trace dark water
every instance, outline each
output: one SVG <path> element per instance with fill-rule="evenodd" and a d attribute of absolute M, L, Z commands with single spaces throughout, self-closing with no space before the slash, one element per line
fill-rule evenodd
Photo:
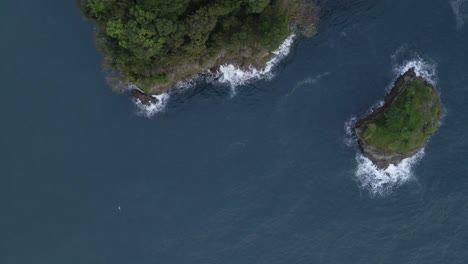
<path fill-rule="evenodd" d="M 277 77 L 270 82 L 262 81 L 238 88 L 238 95 L 230 99 L 230 88 L 217 85 L 200 85 L 183 93 L 173 94 L 165 111 L 150 119 L 137 116 L 135 106 L 124 97 L 112 93 L 105 83 L 100 63 L 101 57 L 95 50 L 91 24 L 82 20 L 72 1 L 54 0 L 18 0 L 0 2 L 0 76 L 2 81 L 0 147 L 0 264 L 58 263 L 204 263 L 243 264 L 254 263 L 466 263 L 468 256 L 468 141 L 466 131 L 468 127 L 468 24 L 468 3 L 458 2 L 459 9 L 454 14 L 450 0 L 354 0 L 322 0 L 323 16 L 319 35 L 312 40 L 300 40 L 288 58 L 276 69 Z M 355 173 L 357 165 L 355 148 L 346 146 L 344 124 L 350 117 L 362 114 L 385 94 L 385 90 L 396 76 L 395 67 L 407 60 L 414 60 L 419 58 L 436 70 L 437 86 L 446 109 L 443 125 L 431 140 L 411 179 L 386 191 L 383 196 L 361 187 Z"/>

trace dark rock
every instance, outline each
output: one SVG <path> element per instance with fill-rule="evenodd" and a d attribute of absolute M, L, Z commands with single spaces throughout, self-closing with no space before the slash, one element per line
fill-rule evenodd
<path fill-rule="evenodd" d="M 384 152 L 370 145 L 359 139 L 359 146 L 364 156 L 371 160 L 373 164 L 377 166 L 380 169 L 386 169 L 391 164 L 397 165 L 404 159 L 408 158 L 416 154 L 420 150 L 404 155 L 397 153 L 390 153 Z"/>
<path fill-rule="evenodd" d="M 136 100 L 137 100 L 142 104 L 148 106 L 152 105 L 150 104 L 155 104 L 159 102 L 160 101 L 156 98 L 150 95 L 148 95 L 141 91 L 137 89 L 132 89 L 130 92 L 131 96 Z"/>
<path fill-rule="evenodd" d="M 217 74 L 219 69 L 219 66 L 213 66 L 215 67 L 211 67 L 209 70 L 209 72 L 213 74 Z"/>

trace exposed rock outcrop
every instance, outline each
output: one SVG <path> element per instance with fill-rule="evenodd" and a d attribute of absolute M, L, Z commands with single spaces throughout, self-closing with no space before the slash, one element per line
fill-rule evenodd
<path fill-rule="evenodd" d="M 132 89 L 130 92 L 131 96 L 136 100 L 137 100 L 142 104 L 147 106 L 158 103 L 159 100 L 156 98 L 150 95 L 148 95 L 141 91 L 137 89 Z"/>

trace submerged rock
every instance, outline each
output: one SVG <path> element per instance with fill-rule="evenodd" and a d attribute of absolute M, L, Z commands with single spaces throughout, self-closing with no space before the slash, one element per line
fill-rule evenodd
<path fill-rule="evenodd" d="M 131 96 L 136 100 L 137 100 L 142 104 L 146 106 L 150 106 L 150 105 L 158 103 L 159 101 L 158 99 L 150 95 L 148 95 L 141 91 L 137 89 L 132 89 L 130 92 Z"/>
<path fill-rule="evenodd" d="M 441 116 L 442 106 L 437 92 L 433 86 L 426 80 L 416 75 L 413 67 L 398 78 L 389 94 L 385 97 L 384 104 L 366 117 L 358 121 L 355 128 L 355 133 L 358 139 L 359 146 L 364 156 L 371 160 L 378 168 L 383 169 L 387 168 L 391 164 L 398 164 L 404 159 L 414 155 L 422 149 L 431 135 L 437 130 Z"/>

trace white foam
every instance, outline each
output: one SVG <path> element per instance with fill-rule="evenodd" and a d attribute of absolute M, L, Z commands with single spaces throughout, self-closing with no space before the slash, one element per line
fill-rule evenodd
<path fill-rule="evenodd" d="M 198 76 L 194 78 L 187 81 L 181 81 L 176 83 L 175 88 L 177 91 L 181 91 L 182 92 L 188 89 L 193 88 L 196 84 L 197 81 L 196 78 L 200 78 Z"/>
<path fill-rule="evenodd" d="M 323 72 L 325 73 L 321 73 L 313 77 L 310 76 L 300 81 L 295 85 L 293 87 L 291 91 L 286 94 L 286 98 L 287 97 L 291 95 L 295 92 L 297 88 L 304 86 L 314 85 L 318 84 L 321 79 L 331 74 L 329 73 L 331 72 Z"/>
<path fill-rule="evenodd" d="M 181 81 L 176 83 L 175 87 L 174 92 L 183 92 L 196 86 L 202 82 L 210 83 L 214 81 L 216 77 L 216 75 L 210 72 L 206 72 L 205 74 L 199 74 L 186 81 Z"/>
<path fill-rule="evenodd" d="M 423 158 L 424 154 L 424 149 L 421 149 L 419 152 L 412 156 L 403 160 L 397 165 L 391 165 L 385 169 L 380 169 L 376 166 L 358 150 L 356 155 L 357 167 L 355 172 L 355 176 L 360 185 L 361 188 L 366 189 L 373 195 L 379 195 L 383 196 L 391 192 L 393 188 L 401 185 L 412 179 L 413 179 L 413 169 L 415 164 Z M 345 140 L 345 144 L 350 147 L 357 147 L 357 139 L 353 131 L 357 121 L 357 117 L 352 117 L 345 122 L 345 129 L 346 135 Z"/>
<path fill-rule="evenodd" d="M 468 16 L 463 9 L 464 5 L 467 1 L 468 0 L 451 0 L 450 3 L 452 10 L 455 16 L 457 29 L 458 28 L 464 27 L 463 26 L 466 18 L 467 20 Z"/>
<path fill-rule="evenodd" d="M 437 81 L 436 74 L 436 65 L 432 63 L 430 63 L 417 56 L 418 57 L 408 60 L 404 61 L 403 63 L 394 67 L 394 71 L 398 76 L 403 74 L 410 69 L 413 68 L 415 69 L 415 73 L 419 76 L 422 77 L 427 80 L 432 84 L 435 85 Z"/>
<path fill-rule="evenodd" d="M 231 64 L 224 65 L 220 66 L 219 71 L 219 75 L 218 82 L 226 84 L 229 84 L 232 90 L 232 95 L 236 95 L 236 87 L 243 85 L 254 80 L 263 79 L 261 78 L 271 79 L 273 76 L 272 71 L 276 65 L 290 53 L 291 49 L 295 37 L 294 33 L 286 39 L 281 45 L 278 49 L 272 52 L 274 55 L 272 59 L 268 61 L 263 69 L 259 70 L 250 66 L 248 70 L 243 70 L 236 66 Z"/>
<path fill-rule="evenodd" d="M 354 134 L 354 128 L 356 124 L 357 120 L 357 118 L 353 116 L 354 117 L 352 117 L 346 121 L 344 126 L 346 135 L 345 140 L 345 145 L 349 147 L 350 147 L 356 144 L 357 142 L 357 140 Z"/>
<path fill-rule="evenodd" d="M 144 91 L 140 89 L 137 85 L 133 84 L 128 84 L 127 86 L 123 87 L 123 91 L 126 91 L 137 90 L 143 93 L 144 93 Z"/>
<path fill-rule="evenodd" d="M 260 70 L 258 70 L 253 67 L 246 71 L 240 69 L 232 64 L 220 66 L 219 72 L 215 75 L 209 72 L 198 75 L 187 81 L 183 81 L 176 83 L 174 91 L 177 92 L 182 92 L 195 86 L 202 81 L 210 83 L 216 80 L 220 83 L 229 84 L 232 90 L 232 96 L 236 93 L 235 87 L 245 84 L 253 80 L 264 78 L 268 79 L 273 77 L 272 70 L 279 62 L 289 54 L 295 37 L 295 35 L 291 35 L 284 41 L 278 49 L 272 52 L 274 55 L 272 59 L 268 61 L 264 68 Z M 159 101 L 153 104 L 147 105 L 142 104 L 138 99 L 134 100 L 135 103 L 138 109 L 137 114 L 148 117 L 151 117 L 160 112 L 163 112 L 170 97 L 169 92 L 157 95 L 151 95 Z M 128 90 L 136 89 L 143 92 L 139 87 L 133 84 L 129 84 L 127 87 Z"/>
<path fill-rule="evenodd" d="M 159 100 L 155 103 L 151 103 L 150 105 L 145 105 L 140 102 L 140 100 L 136 99 L 134 101 L 138 109 L 137 114 L 148 117 L 149 118 L 160 112 L 163 112 L 170 97 L 168 93 L 164 93 L 162 94 L 157 95 L 153 95 L 151 96 Z"/>
<path fill-rule="evenodd" d="M 397 165 L 391 165 L 384 170 L 378 168 L 368 159 L 359 152 L 356 157 L 358 164 L 355 175 L 362 188 L 367 189 L 374 195 L 385 195 L 391 192 L 394 187 L 399 186 L 413 178 L 413 169 L 415 164 L 420 161 L 424 154 L 424 149 L 423 149 L 413 156 L 403 160 Z"/>
<path fill-rule="evenodd" d="M 229 65 L 222 65 L 219 70 L 220 74 L 220 78 L 217 80 L 221 83 L 225 83 L 229 84 L 232 90 L 232 95 L 236 95 L 236 87 L 247 83 L 255 79 L 260 79 L 264 74 L 263 72 L 256 69 L 252 67 L 245 71 L 231 64 Z"/>
<path fill-rule="evenodd" d="M 318 83 L 321 79 L 331 74 L 330 72 L 324 72 L 319 74 L 314 77 L 308 77 L 297 83 L 296 86 L 300 86 L 314 84 Z"/>
<path fill-rule="evenodd" d="M 377 109 L 381 107 L 385 104 L 385 101 L 384 100 L 380 100 L 375 103 L 366 111 L 365 116 L 367 116 L 374 112 Z M 393 84 L 392 86 L 387 90 L 391 90 L 391 88 L 393 88 Z"/>
<path fill-rule="evenodd" d="M 374 165 L 371 160 L 363 156 L 359 149 L 356 155 L 357 167 L 355 173 L 355 177 L 360 184 L 361 188 L 369 190 L 372 195 L 385 195 L 391 192 L 393 188 L 401 185 L 414 178 L 413 169 L 415 164 L 419 162 L 424 155 L 424 148 L 413 156 L 403 160 L 398 165 L 391 165 L 387 168 L 383 170 Z M 426 79 L 435 86 L 437 80 L 436 71 L 436 64 L 429 63 L 418 56 L 412 56 L 414 59 L 405 60 L 402 64 L 397 64 L 393 69 L 397 76 L 401 75 L 411 68 L 414 68 L 417 75 Z M 345 124 L 345 130 L 346 134 L 345 143 L 348 146 L 355 146 L 357 150 L 357 139 L 354 134 L 353 130 L 357 121 L 356 117 L 351 117 Z M 377 102 L 367 111 L 366 116 L 370 114 L 376 109 L 380 107 L 384 104 L 383 100 Z M 400 48 L 395 55 L 392 55 L 392 59 L 396 60 L 399 54 L 405 52 L 404 48 Z M 393 88 L 393 81 L 392 83 L 389 89 Z"/>

